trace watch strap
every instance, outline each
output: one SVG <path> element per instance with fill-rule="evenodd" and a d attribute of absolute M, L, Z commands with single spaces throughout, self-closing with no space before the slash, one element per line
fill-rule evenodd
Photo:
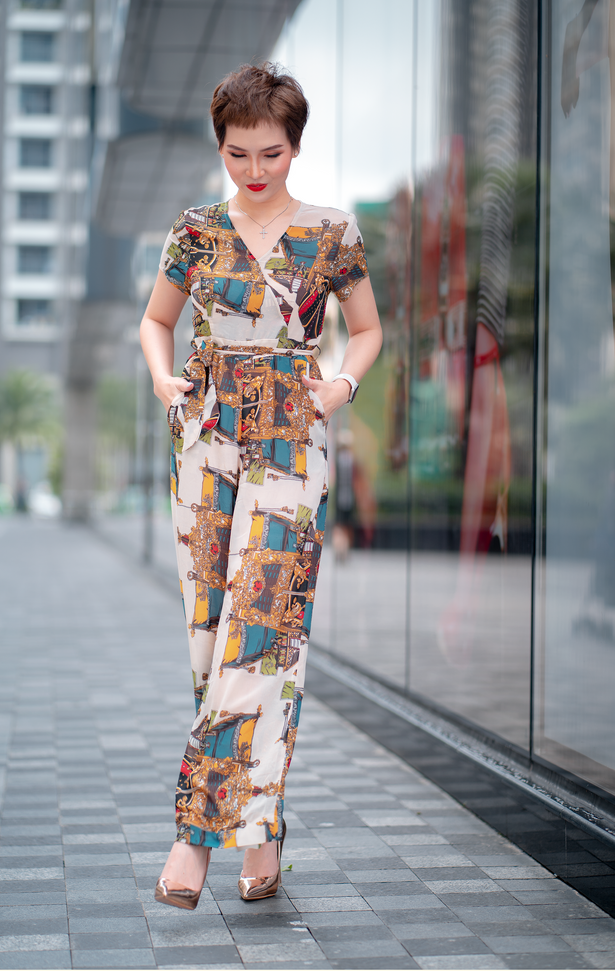
<path fill-rule="evenodd" d="M 351 390 L 348 399 L 349 403 L 353 401 L 356 395 L 357 391 L 359 387 L 359 383 L 355 380 L 353 376 L 347 373 L 339 373 L 331 380 L 335 381 L 339 379 L 344 379 L 349 383 Z"/>

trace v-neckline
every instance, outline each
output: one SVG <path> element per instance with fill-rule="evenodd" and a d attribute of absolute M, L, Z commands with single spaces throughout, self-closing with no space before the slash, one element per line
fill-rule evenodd
<path fill-rule="evenodd" d="M 291 218 L 291 222 L 287 225 L 285 229 L 265 253 L 258 257 L 254 255 L 241 235 L 235 226 L 230 215 L 229 208 L 230 199 L 226 201 L 226 216 L 232 230 L 241 242 L 249 256 L 259 263 L 273 252 L 274 248 L 278 246 L 283 238 L 287 235 L 289 229 L 293 227 L 295 219 L 304 206 L 303 202 L 300 202 L 298 208 Z"/>

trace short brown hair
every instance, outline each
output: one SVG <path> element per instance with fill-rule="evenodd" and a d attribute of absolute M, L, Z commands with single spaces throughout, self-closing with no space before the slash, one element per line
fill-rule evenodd
<path fill-rule="evenodd" d="M 227 125 L 235 125 L 241 128 L 253 129 L 263 122 L 278 123 L 284 128 L 293 149 L 298 149 L 309 112 L 309 106 L 300 85 L 291 75 L 283 73 L 279 65 L 266 62 L 258 66 L 245 64 L 225 77 L 215 89 L 210 109 L 218 145 L 223 146 Z"/>

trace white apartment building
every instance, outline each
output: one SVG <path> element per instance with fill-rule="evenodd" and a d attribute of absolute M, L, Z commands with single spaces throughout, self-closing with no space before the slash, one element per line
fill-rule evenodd
<path fill-rule="evenodd" d="M 86 200 L 91 139 L 90 24 L 89 0 L 4 0 L 3 55 L 1 59 L 2 113 L 0 307 L 0 374 L 14 367 L 29 366 L 40 372 L 60 373 L 62 344 L 85 292 L 85 257 L 87 237 Z"/>

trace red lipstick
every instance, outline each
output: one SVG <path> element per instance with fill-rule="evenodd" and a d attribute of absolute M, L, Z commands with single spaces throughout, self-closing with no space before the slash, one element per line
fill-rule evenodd
<path fill-rule="evenodd" d="M 252 191 L 257 192 L 261 191 L 267 187 L 266 184 L 248 184 L 246 187 Z"/>

